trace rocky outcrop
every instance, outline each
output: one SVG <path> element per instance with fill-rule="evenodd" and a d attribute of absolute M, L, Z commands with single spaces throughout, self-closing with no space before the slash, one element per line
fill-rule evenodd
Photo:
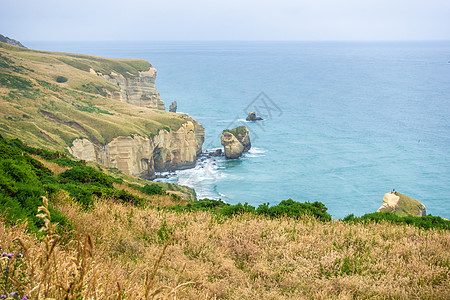
<path fill-rule="evenodd" d="M 202 145 L 204 141 L 204 127 L 196 121 L 189 117 L 187 121 L 178 130 L 170 132 L 162 128 L 156 136 L 144 137 L 139 135 L 129 136 L 120 136 L 115 138 L 106 145 L 102 146 L 94 143 L 87 139 L 76 139 L 73 143 L 72 147 L 68 148 L 69 152 L 78 158 L 91 161 L 95 161 L 108 167 L 116 168 L 125 173 L 149 179 L 155 179 L 155 172 L 172 171 L 176 169 L 183 169 L 193 167 L 197 157 L 202 151 Z"/>
<path fill-rule="evenodd" d="M 176 113 L 177 109 L 177 102 L 175 101 L 173 101 L 171 105 L 169 107 L 169 111 L 172 112 Z"/>
<path fill-rule="evenodd" d="M 0 36 L 0 42 L 6 43 L 10 45 L 16 46 L 24 48 L 26 48 L 25 46 L 18 41 L 2 35 L 1 33 Z"/>
<path fill-rule="evenodd" d="M 247 121 L 253 121 L 264 120 L 260 117 L 258 117 L 257 118 L 256 113 L 255 111 L 251 111 L 246 118 Z"/>
<path fill-rule="evenodd" d="M 376 212 L 391 212 L 401 216 L 411 215 L 416 216 L 426 216 L 426 209 L 425 205 L 420 202 L 419 201 L 409 197 L 397 192 L 391 192 L 385 194 L 383 198 L 383 205 Z"/>
<path fill-rule="evenodd" d="M 231 130 L 223 130 L 221 138 L 221 143 L 224 147 L 225 157 L 230 159 L 234 159 L 238 158 L 242 156 L 243 152 L 247 152 L 251 148 L 251 144 L 248 129 L 244 126 L 240 126 Z"/>
<path fill-rule="evenodd" d="M 91 70 L 91 72 L 95 73 L 99 76 L 119 86 L 121 91 L 117 92 L 113 92 L 109 94 L 110 98 L 138 106 L 161 110 L 165 110 L 165 105 L 158 92 L 155 85 L 157 70 L 151 66 L 148 71 L 140 72 L 138 76 L 128 73 L 127 76 L 113 72 L 109 75 L 105 75 Z"/>

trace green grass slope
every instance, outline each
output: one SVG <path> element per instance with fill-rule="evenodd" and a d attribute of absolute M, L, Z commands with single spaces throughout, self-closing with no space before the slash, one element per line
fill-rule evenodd
<path fill-rule="evenodd" d="M 186 120 L 187 116 L 135 106 L 105 97 L 108 92 L 118 91 L 119 87 L 94 74 L 90 70 L 107 74 L 114 72 L 128 77 L 136 75 L 141 71 L 148 70 L 151 66 L 147 61 L 131 59 L 113 59 L 84 55 L 31 50 L 0 43 L 0 133 L 5 136 L 20 138 L 31 145 L 59 151 L 64 151 L 76 138 L 84 137 L 101 144 L 109 143 L 114 137 L 138 134 L 144 136 L 157 134 L 160 129 L 167 128 L 176 131 Z"/>

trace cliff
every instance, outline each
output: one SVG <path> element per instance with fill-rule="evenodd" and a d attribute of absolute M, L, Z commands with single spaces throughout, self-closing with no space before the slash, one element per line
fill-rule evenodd
<path fill-rule="evenodd" d="M 120 91 L 115 91 L 108 93 L 108 97 L 138 106 L 162 110 L 165 110 L 165 105 L 161 98 L 155 86 L 156 75 L 157 71 L 151 65 L 148 70 L 139 72 L 138 75 L 124 76 L 124 75 L 113 72 L 109 74 L 103 74 L 92 69 L 90 71 L 116 85 L 120 87 Z"/>
<path fill-rule="evenodd" d="M 25 46 L 18 41 L 2 35 L 1 33 L 0 36 L 0 42 L 15 46 L 20 47 L 26 48 Z"/>
<path fill-rule="evenodd" d="M 33 146 L 61 151 L 68 151 L 78 158 L 95 161 L 133 175 L 154 178 L 154 172 L 186 168 L 195 165 L 196 156 L 200 153 L 204 139 L 204 130 L 201 124 L 186 115 L 163 111 L 164 105 L 155 86 L 156 70 L 147 62 L 143 60 L 101 58 L 96 56 L 38 51 L 16 47 L 0 43 L 0 133 L 8 137 L 18 137 Z"/>
<path fill-rule="evenodd" d="M 416 216 L 426 216 L 426 206 L 419 201 L 397 192 L 393 193 L 386 193 L 383 198 L 383 203 L 381 207 L 376 212 L 391 212 L 401 216 L 411 215 Z"/>
<path fill-rule="evenodd" d="M 238 158 L 242 156 L 243 152 L 247 152 L 251 148 L 251 144 L 248 129 L 244 126 L 240 126 L 230 130 L 223 130 L 221 138 L 221 143 L 224 147 L 225 156 L 230 159 L 234 159 Z"/>
<path fill-rule="evenodd" d="M 107 144 L 103 146 L 84 138 L 74 140 L 73 145 L 68 148 L 69 152 L 78 158 L 89 161 L 95 161 L 112 168 L 116 168 L 125 173 L 149 179 L 155 179 L 155 172 L 172 171 L 176 169 L 184 169 L 194 166 L 197 155 L 201 153 L 204 139 L 204 129 L 197 121 L 190 119 L 177 130 L 170 132 L 164 129 L 160 130 L 157 135 L 147 137 L 139 135 L 117 137 Z"/>

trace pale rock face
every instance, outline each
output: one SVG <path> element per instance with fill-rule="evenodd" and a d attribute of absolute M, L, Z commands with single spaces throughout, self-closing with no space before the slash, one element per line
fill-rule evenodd
<path fill-rule="evenodd" d="M 227 131 L 223 131 L 221 138 L 221 143 L 224 147 L 225 157 L 230 159 L 234 159 L 238 158 L 242 156 L 243 152 L 247 152 L 251 147 L 250 139 L 248 129 L 243 126 L 233 129 L 233 131 L 237 132 L 237 136 Z"/>
<path fill-rule="evenodd" d="M 94 144 L 87 139 L 75 139 L 73 142 L 73 146 L 70 148 L 68 148 L 69 152 L 70 153 L 76 157 L 83 160 L 90 161 L 97 161 L 97 158 Z"/>
<path fill-rule="evenodd" d="M 113 99 L 132 104 L 138 106 L 161 110 L 165 110 L 165 105 L 158 92 L 155 85 L 156 75 L 157 72 L 155 68 L 150 67 L 149 71 L 139 72 L 139 76 L 134 76 L 126 77 L 120 74 L 113 72 L 109 75 L 104 75 L 97 72 L 97 75 L 119 86 L 121 90 L 118 92 L 114 92 L 109 95 Z"/>
<path fill-rule="evenodd" d="M 380 212 L 386 209 L 390 209 L 389 208 L 393 209 L 397 207 L 398 207 L 398 203 L 400 199 L 400 197 L 399 196 L 394 194 L 395 193 L 386 193 L 383 198 L 383 203 L 381 207 L 376 211 L 379 212 Z"/>
<path fill-rule="evenodd" d="M 238 140 L 234 135 L 228 132 L 223 132 L 221 138 L 221 143 L 224 147 L 224 150 L 226 158 L 235 159 L 240 157 L 244 151 L 244 146 Z"/>
<path fill-rule="evenodd" d="M 78 139 L 73 142 L 73 146 L 69 148 L 69 152 L 78 158 L 97 162 L 108 167 L 116 168 L 125 173 L 150 179 L 155 179 L 155 172 L 161 172 L 194 167 L 197 155 L 201 153 L 204 140 L 204 129 L 201 124 L 192 119 L 190 119 L 177 130 L 170 132 L 161 129 L 158 134 L 152 137 L 143 137 L 138 135 L 130 136 L 120 136 L 115 138 L 105 146 L 95 145 L 87 139 Z"/>

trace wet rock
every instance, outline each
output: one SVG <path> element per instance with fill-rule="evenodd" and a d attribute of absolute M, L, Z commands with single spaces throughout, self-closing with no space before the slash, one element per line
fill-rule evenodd
<path fill-rule="evenodd" d="M 258 117 L 257 118 L 256 113 L 255 111 L 251 111 L 251 113 L 250 111 L 246 119 L 248 121 L 253 121 L 264 120 L 260 117 Z"/>

